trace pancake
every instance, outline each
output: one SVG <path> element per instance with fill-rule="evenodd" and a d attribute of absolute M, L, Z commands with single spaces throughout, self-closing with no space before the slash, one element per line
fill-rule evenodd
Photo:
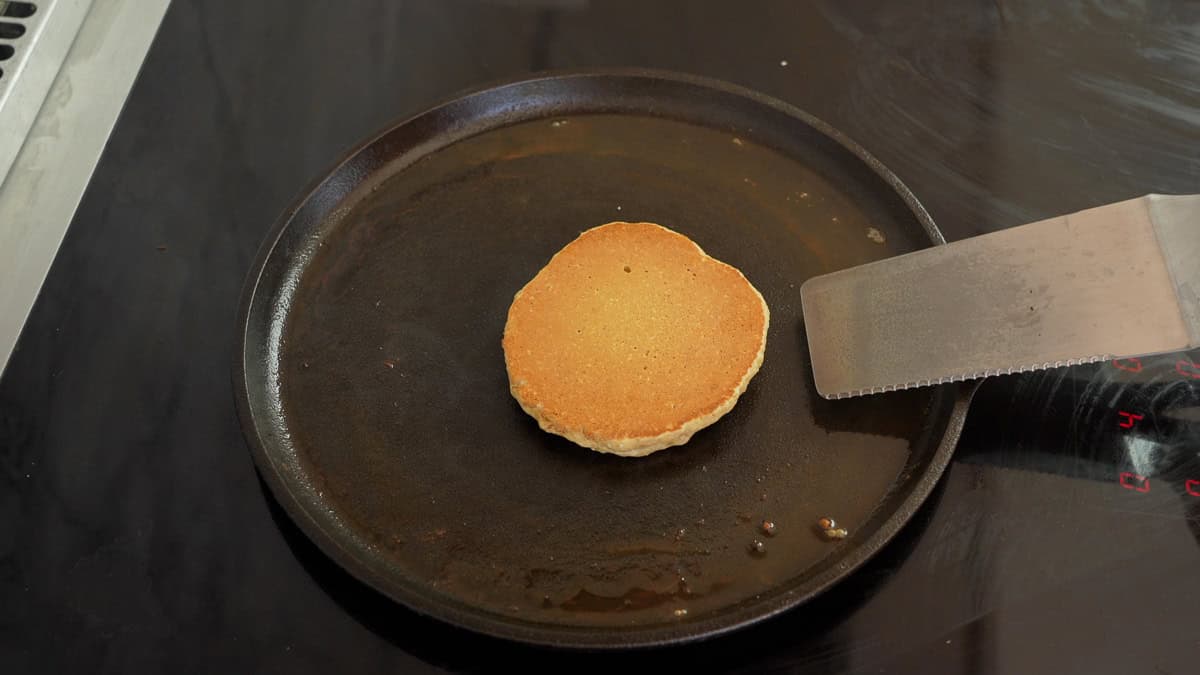
<path fill-rule="evenodd" d="M 737 269 L 710 257 L 686 236 L 655 224 L 615 222 L 589 229 L 557 253 L 513 299 L 505 326 L 503 345 L 511 393 L 544 430 L 597 451 L 635 457 L 685 443 L 699 430 L 712 424 L 732 408 L 762 364 L 770 313 L 761 295 Z"/>

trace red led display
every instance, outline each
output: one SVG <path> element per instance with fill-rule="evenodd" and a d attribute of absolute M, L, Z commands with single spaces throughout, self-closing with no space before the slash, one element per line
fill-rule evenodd
<path fill-rule="evenodd" d="M 1176 364 L 1176 369 L 1177 373 L 1185 377 L 1196 379 L 1200 379 L 1200 364 L 1184 359 L 1178 361 Z"/>
<path fill-rule="evenodd" d="M 1150 491 L 1150 482 L 1147 477 L 1130 472 L 1122 472 L 1119 477 L 1120 485 L 1124 488 L 1133 490 L 1138 492 L 1145 493 Z"/>
<path fill-rule="evenodd" d="M 1130 358 L 1126 359 L 1117 359 L 1112 361 L 1113 366 L 1120 370 L 1136 373 L 1141 371 L 1143 368 L 1142 362 L 1137 358 Z"/>
<path fill-rule="evenodd" d="M 1200 497 L 1200 480 L 1192 480 L 1188 479 L 1185 484 L 1185 489 L 1188 494 L 1193 496 Z"/>
<path fill-rule="evenodd" d="M 1121 418 L 1119 422 L 1119 427 L 1128 429 L 1133 427 L 1137 421 L 1143 420 L 1144 415 L 1132 413 L 1124 411 L 1119 411 L 1118 414 Z"/>

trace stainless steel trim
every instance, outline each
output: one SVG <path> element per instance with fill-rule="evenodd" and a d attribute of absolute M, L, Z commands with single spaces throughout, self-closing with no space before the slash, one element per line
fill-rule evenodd
<path fill-rule="evenodd" d="M 25 32 L 22 36 L 8 40 L 0 38 L 0 43 L 13 46 L 14 55 L 0 64 L 3 74 L 0 78 L 0 185 L 4 181 L 65 59 L 94 0 L 27 0 L 36 6 L 36 11 L 28 18 L 0 17 L 0 21 L 25 26 Z M 7 3 L 0 1 L 0 10 Z"/>
<path fill-rule="evenodd" d="M 0 373 L 4 367 L 44 279 L 167 8 L 168 0 L 57 0 L 57 10 L 72 3 L 90 6 L 41 106 L 0 189 Z M 37 67 L 35 54 L 20 77 L 28 77 L 30 67 Z"/>

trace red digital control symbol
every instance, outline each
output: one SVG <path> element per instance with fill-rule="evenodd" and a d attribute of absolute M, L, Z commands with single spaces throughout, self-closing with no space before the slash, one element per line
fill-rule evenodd
<path fill-rule="evenodd" d="M 1122 472 L 1120 475 L 1120 485 L 1124 488 L 1143 493 L 1149 492 L 1150 488 L 1150 480 L 1144 476 L 1129 472 Z"/>
<path fill-rule="evenodd" d="M 1137 358 L 1130 358 L 1126 359 L 1117 359 L 1112 361 L 1113 366 L 1120 370 L 1136 373 L 1141 371 L 1143 368 L 1142 362 Z"/>
<path fill-rule="evenodd" d="M 1200 497 L 1200 480 L 1194 480 L 1188 479 L 1185 484 L 1185 489 L 1188 494 L 1193 496 Z"/>
<path fill-rule="evenodd" d="M 1131 413 L 1124 411 L 1119 411 L 1118 415 L 1122 418 L 1118 425 L 1122 428 L 1128 429 L 1133 427 L 1137 421 L 1143 420 L 1144 416 L 1140 414 Z"/>
<path fill-rule="evenodd" d="M 1200 364 L 1184 359 L 1177 362 L 1176 367 L 1177 373 L 1185 377 L 1196 379 L 1200 379 Z"/>

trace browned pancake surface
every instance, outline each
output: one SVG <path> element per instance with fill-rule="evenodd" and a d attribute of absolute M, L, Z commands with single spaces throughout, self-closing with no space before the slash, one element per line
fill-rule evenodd
<path fill-rule="evenodd" d="M 547 430 L 594 449 L 635 457 L 683 442 L 728 411 L 762 362 L 769 315 L 762 297 L 738 270 L 707 256 L 691 239 L 655 224 L 617 222 L 590 229 L 559 252 L 516 296 L 509 311 L 503 342 L 511 389 L 519 404 Z"/>

